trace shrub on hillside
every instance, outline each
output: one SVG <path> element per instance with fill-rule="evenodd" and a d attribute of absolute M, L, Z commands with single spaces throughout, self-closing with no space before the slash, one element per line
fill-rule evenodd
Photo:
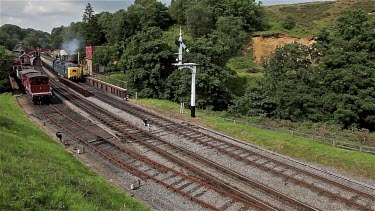
<path fill-rule="evenodd" d="M 290 30 L 294 28 L 296 24 L 296 22 L 293 17 L 289 16 L 287 16 L 283 21 L 281 24 L 284 29 Z"/>

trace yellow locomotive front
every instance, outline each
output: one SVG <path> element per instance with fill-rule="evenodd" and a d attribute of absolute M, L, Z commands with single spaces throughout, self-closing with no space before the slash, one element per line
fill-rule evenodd
<path fill-rule="evenodd" d="M 68 72 L 68 76 L 67 74 L 68 79 L 75 81 L 77 81 L 81 80 L 82 74 L 82 72 L 81 67 L 78 66 L 74 64 L 71 64 L 67 65 Z"/>

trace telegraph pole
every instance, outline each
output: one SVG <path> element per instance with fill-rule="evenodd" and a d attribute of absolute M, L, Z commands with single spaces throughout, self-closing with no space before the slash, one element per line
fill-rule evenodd
<path fill-rule="evenodd" d="M 193 63 L 183 63 L 183 49 L 185 49 L 187 53 L 189 51 L 182 41 L 182 32 L 180 27 L 180 35 L 178 40 L 176 43 L 179 47 L 178 57 L 177 62 L 179 63 L 176 63 L 172 64 L 178 67 L 178 69 L 182 69 L 186 68 L 191 70 L 192 71 L 192 75 L 191 94 L 191 117 L 195 117 L 195 84 L 196 66 L 199 64 Z"/>

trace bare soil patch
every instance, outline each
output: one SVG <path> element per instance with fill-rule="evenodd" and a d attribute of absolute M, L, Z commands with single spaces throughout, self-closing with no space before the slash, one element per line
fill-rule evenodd
<path fill-rule="evenodd" d="M 290 36 L 283 34 L 276 34 L 274 35 L 266 36 L 262 35 L 254 36 L 252 40 L 253 45 L 252 45 L 256 62 L 260 63 L 265 60 L 269 59 L 276 48 L 283 45 L 295 42 L 310 46 L 314 44 L 316 41 L 312 39 L 295 37 Z"/>

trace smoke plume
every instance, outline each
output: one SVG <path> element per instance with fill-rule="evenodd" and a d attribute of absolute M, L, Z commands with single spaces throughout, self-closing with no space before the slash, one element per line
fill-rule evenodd
<path fill-rule="evenodd" d="M 66 50 L 68 54 L 72 54 L 77 53 L 78 48 L 79 49 L 81 41 L 75 38 L 74 39 L 67 41 L 63 42 L 61 46 L 61 49 Z"/>

